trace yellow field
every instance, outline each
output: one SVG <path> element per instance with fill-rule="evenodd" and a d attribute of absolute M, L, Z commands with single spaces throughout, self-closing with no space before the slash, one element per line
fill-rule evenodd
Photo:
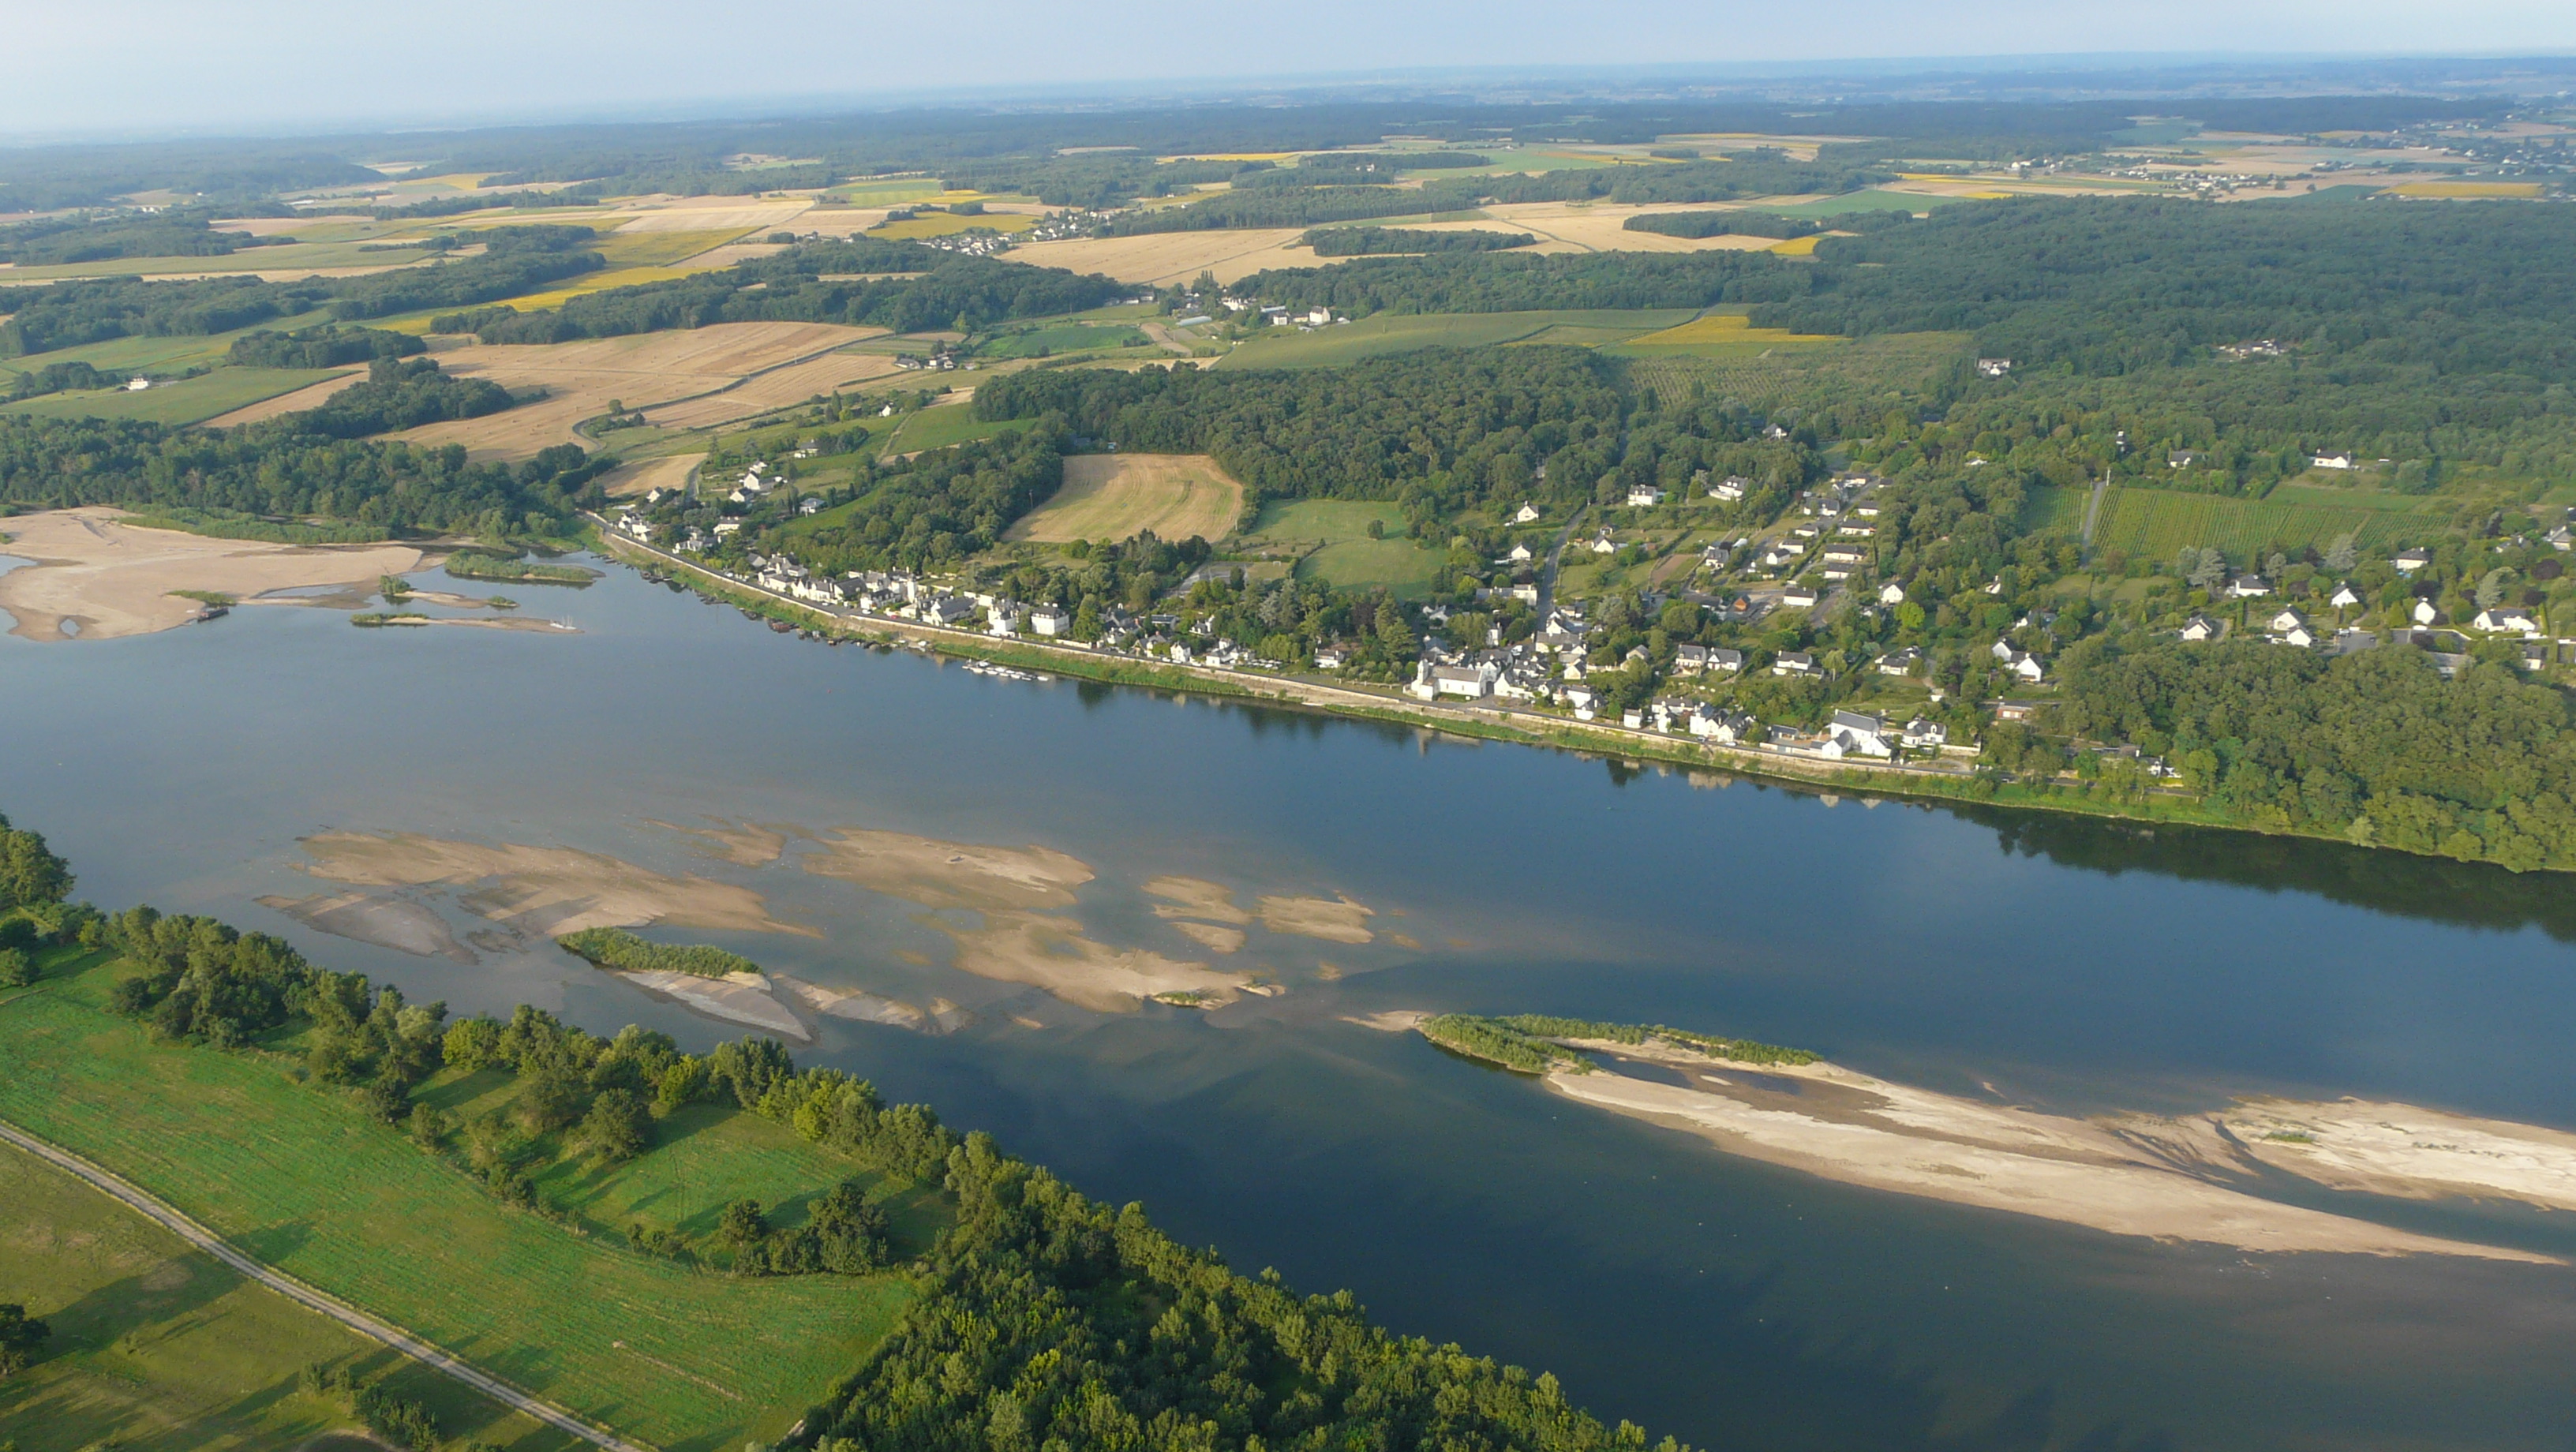
<path fill-rule="evenodd" d="M 1005 233 L 1015 233 L 1032 229 L 1036 223 L 1034 218 L 1023 214 L 1003 212 L 989 212 L 984 214 L 962 216 L 950 213 L 930 214 L 899 222 L 888 222 L 869 229 L 868 236 L 896 240 L 914 240 L 952 235 L 979 228 L 984 228 Z"/>
<path fill-rule="evenodd" d="M 368 375 L 367 368 L 358 367 L 300 389 L 233 410 L 206 421 L 206 427 L 227 428 L 315 408 L 343 389 L 365 381 Z"/>
<path fill-rule="evenodd" d="M 705 269 L 655 266 L 610 269 L 585 275 L 558 288 L 504 300 L 500 305 L 522 312 L 553 309 L 572 298 L 622 287 L 675 280 Z"/>
<path fill-rule="evenodd" d="M 672 266 L 744 238 L 744 232 L 735 228 L 697 229 L 635 229 L 629 226 L 599 239 L 589 248 L 600 253 L 612 267 Z"/>
<path fill-rule="evenodd" d="M 1628 346 L 1676 348 L 1721 344 L 1774 343 L 1804 344 L 1841 341 L 1836 335 L 1802 335 L 1779 329 L 1753 328 L 1746 316 L 1738 314 L 1714 314 L 1697 318 L 1677 326 L 1628 340 Z"/>
<path fill-rule="evenodd" d="M 690 473 L 699 467 L 707 455 L 700 453 L 649 459 L 625 465 L 601 477 L 602 488 L 611 499 L 640 496 L 656 488 L 677 489 L 685 486 Z"/>
<path fill-rule="evenodd" d="M 478 458 L 522 458 L 551 445 L 579 441 L 573 425 L 607 412 L 613 400 L 630 410 L 649 409 L 727 389 L 757 374 L 805 363 L 849 343 L 880 335 L 883 330 L 810 323 L 722 323 L 700 329 L 642 334 L 553 345 L 475 345 L 439 352 L 438 361 L 454 376 L 487 378 L 517 392 L 544 389 L 545 397 L 486 417 L 425 425 L 397 436 L 427 446 L 461 442 Z M 730 419 L 776 406 L 745 388 L 711 412 Z M 853 357 L 844 360 L 851 375 L 864 374 L 875 360 Z M 829 389 L 802 387 L 795 397 Z"/>
<path fill-rule="evenodd" d="M 1032 243 L 1013 249 L 1009 260 L 1085 273 L 1101 273 L 1125 282 L 1158 285 L 1190 282 L 1202 271 L 1212 271 L 1220 283 L 1229 284 L 1269 267 L 1307 267 L 1345 259 L 1316 259 L 1310 251 L 1289 247 L 1306 229 L 1230 229 Z"/>
<path fill-rule="evenodd" d="M 647 415 L 648 423 L 666 428 L 700 428 L 749 417 L 870 382 L 898 372 L 892 355 L 837 352 L 766 372 L 726 391 L 653 408 Z"/>
<path fill-rule="evenodd" d="M 1783 240 L 1763 250 L 1786 256 L 1811 256 L 1821 239 L 1820 235 L 1809 235 L 1801 237 Z"/>
<path fill-rule="evenodd" d="M 1232 531 L 1242 511 L 1243 489 L 1205 455 L 1077 455 L 1064 460 L 1065 484 L 1052 499 L 1011 527 L 1006 539 L 1053 543 L 1124 540 L 1148 529 L 1164 540 L 1219 539 Z"/>
<path fill-rule="evenodd" d="M 2527 198 L 2540 196 L 2541 184 L 2534 182 L 2507 182 L 2425 181 L 2400 183 L 2386 189 L 2387 193 L 2403 197 L 2464 199 L 2479 198 Z"/>

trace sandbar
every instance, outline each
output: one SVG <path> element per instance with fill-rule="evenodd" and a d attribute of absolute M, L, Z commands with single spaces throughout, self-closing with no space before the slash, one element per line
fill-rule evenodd
<path fill-rule="evenodd" d="M 336 584 L 366 584 L 421 568 L 423 551 L 408 545 L 301 546 L 223 539 L 130 524 L 124 510 L 90 506 L 16 516 L 0 522 L 0 532 L 11 537 L 0 553 L 36 562 L 0 576 L 0 608 L 14 619 L 13 634 L 35 641 L 108 639 L 156 632 L 187 624 L 198 615 L 199 602 L 170 593 L 188 589 L 246 598 L 276 590 Z"/>
<path fill-rule="evenodd" d="M 319 932 L 424 957 L 442 957 L 464 965 L 478 964 L 480 958 L 457 941 L 445 921 L 426 906 L 389 892 L 298 897 L 262 896 L 255 901 Z"/>
<path fill-rule="evenodd" d="M 729 825 L 718 822 L 709 826 L 692 828 L 648 818 L 646 824 L 699 839 L 700 849 L 708 855 L 742 866 L 762 866 L 776 861 L 783 854 L 787 839 L 783 831 L 751 824 Z"/>
<path fill-rule="evenodd" d="M 716 930 L 786 933 L 820 937 L 816 929 L 775 919 L 759 892 L 697 876 L 665 874 L 601 854 L 571 849 L 439 839 L 417 834 L 330 832 L 301 840 L 311 860 L 301 869 L 314 876 L 355 886 L 456 888 L 463 908 L 527 934 L 551 938 L 593 927 L 636 927 L 654 923 Z"/>
<path fill-rule="evenodd" d="M 1091 867 L 1068 855 L 1042 847 L 1011 848 L 946 842 L 894 832 L 842 829 L 827 833 L 801 860 L 806 872 L 845 880 L 864 888 L 933 908 L 995 910 L 1058 908 L 1074 904 L 1074 889 L 1093 879 Z"/>
<path fill-rule="evenodd" d="M 958 943 L 955 967 L 980 977 L 1031 985 L 1074 1004 L 1104 1012 L 1133 1012 L 1147 999 L 1163 994 L 1198 994 L 1213 1002 L 1230 1002 L 1242 992 L 1248 976 L 1212 970 L 1207 964 L 1172 960 L 1148 950 L 1114 948 L 1084 937 L 1076 920 L 1025 912 L 987 911 L 980 929 L 938 922 Z"/>
<path fill-rule="evenodd" d="M 1176 920 L 1172 925 L 1179 931 L 1213 952 L 1227 954 L 1239 951 L 1247 942 L 1247 935 L 1243 929 L 1221 924 L 1182 920 Z"/>
<path fill-rule="evenodd" d="M 1232 890 L 1216 882 L 1182 876 L 1161 876 L 1146 882 L 1144 890 L 1147 894 L 1169 900 L 1153 908 L 1156 915 L 1171 918 L 1197 918 L 1220 923 L 1247 925 L 1254 921 L 1253 914 L 1235 903 Z"/>
<path fill-rule="evenodd" d="M 1346 897 L 1331 899 L 1310 897 L 1264 896 L 1258 900 L 1262 923 L 1271 932 L 1296 935 L 1350 944 L 1366 944 L 1375 937 L 1364 922 L 1374 911 Z"/>
<path fill-rule="evenodd" d="M 973 1022 L 974 1014 L 942 998 L 932 998 L 928 1009 L 861 989 L 832 988 L 808 983 L 781 975 L 772 979 L 789 998 L 816 1013 L 858 1021 L 876 1023 L 934 1036 L 948 1034 Z"/>
<path fill-rule="evenodd" d="M 802 1042 L 811 1042 L 812 1035 L 799 1018 L 772 995 L 766 975 L 748 971 L 714 978 L 666 971 L 621 971 L 615 975 L 657 996 L 664 997 L 707 1016 L 762 1029 Z"/>
<path fill-rule="evenodd" d="M 1688 1083 L 1655 1082 L 1615 1073 L 1556 1071 L 1545 1078 L 1550 1090 L 1585 1104 L 1697 1134 L 1729 1153 L 1854 1185 L 2028 1215 L 2116 1234 L 2233 1246 L 2250 1251 L 2449 1255 L 2555 1264 L 2553 1256 L 2432 1236 L 2261 1197 L 2250 1190 L 2263 1164 L 2304 1173 L 2287 1154 L 2249 1154 L 2229 1125 L 2237 1110 L 2175 1119 L 2143 1115 L 2086 1120 L 1957 1097 L 1885 1081 L 1825 1062 L 1801 1066 L 1743 1066 L 1660 1047 L 1577 1042 L 1597 1052 L 1678 1067 Z M 2416 1180 L 2456 1194 L 2505 1193 L 2465 1154 L 2434 1154 L 2435 1175 Z M 2559 1174 L 2576 1172 L 2576 1137 L 2555 1135 Z M 2359 1160 L 2394 1166 L 2392 1141 Z M 2542 1146 L 2527 1132 L 2510 1137 L 2534 1155 Z M 2393 1106 L 2361 1106 L 2349 1119 Z"/>

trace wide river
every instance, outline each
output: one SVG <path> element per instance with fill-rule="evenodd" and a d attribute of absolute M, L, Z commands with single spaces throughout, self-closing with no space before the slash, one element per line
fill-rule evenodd
<path fill-rule="evenodd" d="M 2561 1448 L 2576 1425 L 2576 1270 L 2469 1258 L 2273 1254 L 2155 1241 L 1857 1188 L 1728 1156 L 1703 1139 L 1599 1111 L 1352 1019 L 1400 1009 L 1554 1013 L 1670 1024 L 1804 1046 L 1885 1079 L 2071 1113 L 2208 1109 L 2245 1095 L 2380 1099 L 2576 1129 L 2576 883 L 2324 846 L 1864 802 L 1135 690 L 988 680 L 931 659 L 801 642 L 619 571 L 586 592 L 515 591 L 584 633 L 354 629 L 333 609 L 243 609 L 213 625 L 112 642 L 0 643 L 0 808 L 70 857 L 91 900 L 215 914 L 466 1012 L 538 1002 L 600 1032 L 644 1021 L 698 1048 L 741 1032 L 553 953 L 498 948 L 427 958 L 317 932 L 257 901 L 345 890 L 305 874 L 304 837 L 337 830 L 572 848 L 751 888 L 815 935 L 691 932 L 813 983 L 964 1006 L 973 1022 L 946 1036 L 825 1018 L 799 1060 L 848 1067 L 1114 1202 L 1141 1200 L 1174 1234 L 1317 1291 L 1349 1286 L 1387 1326 L 1556 1374 L 1590 1408 L 1708 1448 Z M 1063 916 L 1111 947 L 1265 972 L 1286 990 L 1221 1008 L 1101 1013 L 954 968 L 953 918 L 783 863 L 743 865 L 660 823 L 877 831 L 1069 853 L 1097 874 Z M 1265 932 L 1218 960 L 1153 913 L 1143 884 L 1173 873 L 1260 895 L 1346 896 L 1374 910 L 1366 945 Z M 2576 1258 L 2576 1222 L 2530 1209 L 2335 1196 L 2345 1214 Z"/>

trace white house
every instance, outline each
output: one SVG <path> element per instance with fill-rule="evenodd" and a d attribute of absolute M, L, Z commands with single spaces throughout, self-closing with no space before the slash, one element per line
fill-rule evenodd
<path fill-rule="evenodd" d="M 1610 531 L 1605 528 L 1591 544 L 1591 551 L 1597 554 L 1609 554 L 1614 552 L 1618 547 Z"/>
<path fill-rule="evenodd" d="M 2236 598 L 2260 597 L 2269 594 L 2271 590 L 2269 582 L 2259 575 L 2239 575 L 2229 581 L 2227 591 L 2230 596 Z"/>
<path fill-rule="evenodd" d="M 1631 488 L 1627 495 L 1627 503 L 1629 507 L 1652 507 L 1660 505 L 1665 498 L 1662 489 L 1647 485 L 1639 485 Z"/>
<path fill-rule="evenodd" d="M 2535 638 L 2541 633 L 2537 619 L 2519 607 L 2499 607 L 2481 611 L 2472 622 L 2474 628 L 2486 633 L 2512 633 Z"/>
<path fill-rule="evenodd" d="M 1776 658 L 1771 668 L 1773 674 L 1785 676 L 1808 676 L 1820 673 L 1812 655 L 1807 652 L 1781 652 Z"/>
<path fill-rule="evenodd" d="M 1946 726 L 1919 716 L 1906 724 L 1900 737 L 1900 744 L 1909 749 L 1940 748 L 1947 744 Z"/>
<path fill-rule="evenodd" d="M 2420 548 L 2413 548 L 2399 553 L 2392 558 L 2392 564 L 2399 572 L 2409 574 L 2430 564 L 2433 558 L 2431 550 Z"/>
<path fill-rule="evenodd" d="M 2196 612 L 2189 617 L 2180 632 L 2181 639 L 2191 642 L 2202 642 L 2217 638 L 2222 632 L 2221 625 Z"/>
<path fill-rule="evenodd" d="M 1028 616 L 1029 629 L 1037 636 L 1052 638 L 1062 636 L 1072 627 L 1072 614 L 1061 606 L 1041 605 L 1032 608 Z"/>
<path fill-rule="evenodd" d="M 1524 524 L 1537 521 L 1540 517 L 1540 513 L 1532 502 L 1524 502 L 1512 516 L 1513 522 Z"/>
<path fill-rule="evenodd" d="M 1505 557 L 1507 561 L 1516 563 L 1529 561 L 1535 557 L 1535 553 L 1526 542 L 1516 542 Z"/>
<path fill-rule="evenodd" d="M 1688 716 L 1686 726 L 1689 733 L 1717 745 L 1734 746 L 1749 744 L 1759 730 L 1758 723 L 1749 715 L 1721 710 L 1702 704 Z"/>
<path fill-rule="evenodd" d="M 1489 695 L 1499 674 L 1498 668 L 1490 664 L 1471 666 L 1434 666 L 1427 660 L 1418 665 L 1415 681 L 1407 687 L 1408 693 L 1427 701 L 1442 696 L 1455 696 L 1476 699 Z"/>
<path fill-rule="evenodd" d="M 1906 647 L 1881 656 L 1876 663 L 1877 670 L 1884 675 L 1901 677 L 1909 675 L 1924 659 L 1924 652 L 1916 647 Z"/>
<path fill-rule="evenodd" d="M 1708 653 L 1708 669 L 1720 673 L 1739 673 L 1745 664 L 1742 651 L 1730 648 L 1712 648 Z"/>
<path fill-rule="evenodd" d="M 1837 759 L 1850 756 L 1865 756 L 1885 759 L 1893 756 L 1893 748 L 1888 741 L 1885 723 L 1882 717 L 1851 711 L 1836 711 L 1823 734 L 1824 738 L 1819 747 L 1820 754 Z"/>
<path fill-rule="evenodd" d="M 2276 633 L 2275 639 L 2279 643 L 2301 648 L 2313 647 L 2320 637 L 2303 621 Z"/>
<path fill-rule="evenodd" d="M 2347 452 L 2335 452 L 2312 456 L 2311 463 L 2315 468 L 2334 470 L 2351 470 L 2355 464 L 2354 456 Z"/>
<path fill-rule="evenodd" d="M 1743 499 L 1750 482 L 1740 476 L 1729 476 L 1709 489 L 1709 496 L 1720 501 L 1733 502 Z"/>
<path fill-rule="evenodd" d="M 2430 599 L 2418 598 L 2410 611 L 2411 618 L 2419 625 L 2430 626 L 2439 619 L 2439 611 Z"/>
<path fill-rule="evenodd" d="M 1684 644 L 1676 647 L 1676 669 L 1694 673 L 1704 672 L 1708 667 L 1709 648 L 1695 644 Z"/>
<path fill-rule="evenodd" d="M 1902 603 L 1906 598 L 1905 591 L 1901 585 L 1892 581 L 1883 585 L 1878 593 L 1878 599 L 1881 604 L 1891 606 Z"/>
<path fill-rule="evenodd" d="M 1976 369 L 1980 376 L 1988 378 L 1999 378 L 2009 373 L 2014 365 L 2012 360 L 2003 358 L 1979 358 L 1976 363 Z"/>
<path fill-rule="evenodd" d="M 2347 581 L 2339 584 L 2329 601 L 2330 605 L 2338 609 L 2355 607 L 2364 603 L 2364 598 L 2356 588 Z"/>
<path fill-rule="evenodd" d="M 2276 633 L 2284 633 L 2308 624 L 2305 618 L 2297 609 L 2284 608 L 2268 621 L 2268 628 Z"/>
<path fill-rule="evenodd" d="M 1780 603 L 1787 608 L 1811 608 L 1818 602 L 1818 596 L 1815 590 L 1806 587 L 1793 585 L 1783 592 Z"/>

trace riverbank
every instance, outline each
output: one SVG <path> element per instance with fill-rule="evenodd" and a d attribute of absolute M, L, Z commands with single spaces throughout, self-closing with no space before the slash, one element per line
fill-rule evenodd
<path fill-rule="evenodd" d="M 1890 764 L 1864 767 L 1767 748 L 1726 747 L 1605 722 L 1583 722 L 1507 705 L 1421 702 L 1398 692 L 1291 676 L 1107 656 L 1077 645 L 1010 638 L 816 606 L 717 574 L 684 558 L 599 530 L 593 543 L 602 554 L 680 572 L 697 592 L 785 624 L 871 645 L 903 645 L 937 654 L 1104 683 L 1165 689 L 1425 730 L 1467 739 L 1546 747 L 1640 765 L 1678 767 L 1722 785 L 1734 776 L 1817 791 L 1831 804 L 1838 794 L 2019 809 L 2136 823 L 2298 838 L 2416 856 L 2435 856 L 2380 842 L 2356 844 L 2337 834 L 2258 827 L 2229 817 L 2180 792 L 2161 792 L 2142 802 L 2118 802 L 2060 784 L 2038 785 L 2006 780 L 1962 766 Z"/>

